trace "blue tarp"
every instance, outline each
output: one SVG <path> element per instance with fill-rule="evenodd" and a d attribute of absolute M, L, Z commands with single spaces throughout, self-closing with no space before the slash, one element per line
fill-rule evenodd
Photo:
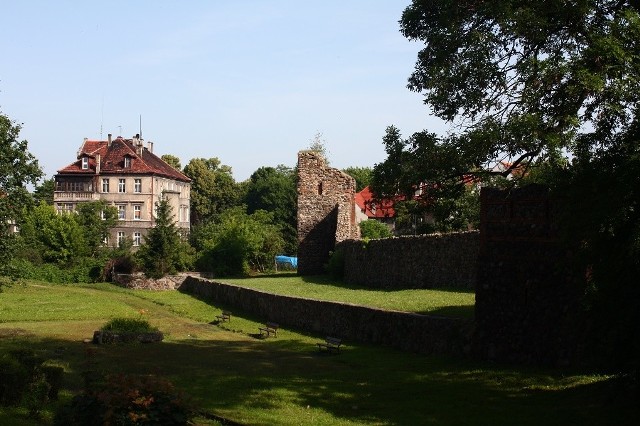
<path fill-rule="evenodd" d="M 281 255 L 277 255 L 279 256 L 275 256 L 275 261 L 277 265 L 283 264 L 284 265 L 290 265 L 292 268 L 297 269 L 297 264 L 298 260 L 297 257 L 292 257 Z"/>

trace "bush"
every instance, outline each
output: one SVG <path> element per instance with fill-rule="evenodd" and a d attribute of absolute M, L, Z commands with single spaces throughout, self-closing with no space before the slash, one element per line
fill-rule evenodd
<path fill-rule="evenodd" d="M 0 358 L 0 405 L 14 405 L 19 404 L 26 388 L 28 384 L 30 375 L 26 368 L 17 360 L 14 358 L 6 356 Z"/>
<path fill-rule="evenodd" d="M 159 378 L 144 376 L 118 375 L 108 376 L 106 382 L 84 392 L 74 397 L 71 402 L 61 407 L 55 415 L 54 425 L 73 425 L 100 424 L 129 425 L 151 424 L 156 425 L 187 425 L 195 413 L 189 402 L 181 392 L 175 389 L 169 381 Z"/>
<path fill-rule="evenodd" d="M 362 239 L 373 239 L 388 238 L 393 235 L 391 231 L 388 226 L 383 223 L 376 220 L 366 220 L 359 223 L 361 234 Z"/>
<path fill-rule="evenodd" d="M 343 250 L 339 249 L 335 251 L 330 253 L 329 261 L 326 267 L 326 271 L 332 278 L 337 279 L 342 279 L 344 276 L 345 263 L 344 254 Z"/>
<path fill-rule="evenodd" d="M 159 330 L 157 328 L 150 325 L 148 321 L 140 319 L 124 318 L 114 318 L 105 324 L 101 329 L 102 331 L 106 331 L 126 333 L 139 333 L 156 332 Z"/>
<path fill-rule="evenodd" d="M 8 273 L 14 278 L 19 278 L 44 281 L 54 283 L 78 283 L 95 282 L 100 279 L 100 271 L 102 268 L 102 260 L 87 258 L 81 260 L 74 264 L 66 265 L 60 265 L 51 263 L 35 264 L 25 259 L 12 259 L 8 266 Z"/>

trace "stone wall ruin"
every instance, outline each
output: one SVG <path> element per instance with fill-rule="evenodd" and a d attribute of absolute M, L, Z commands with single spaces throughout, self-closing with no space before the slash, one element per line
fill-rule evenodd
<path fill-rule="evenodd" d="M 297 186 L 298 198 L 298 274 L 303 275 L 313 275 L 323 273 L 331 252 L 335 249 L 336 243 L 348 239 L 359 239 L 359 230 L 355 216 L 355 180 L 350 176 L 336 169 L 328 167 L 324 158 L 320 153 L 313 151 L 300 151 L 298 155 L 298 182 Z"/>

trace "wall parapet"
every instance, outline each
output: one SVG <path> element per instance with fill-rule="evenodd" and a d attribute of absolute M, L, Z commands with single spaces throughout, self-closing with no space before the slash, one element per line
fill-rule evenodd
<path fill-rule="evenodd" d="M 473 328 L 473 320 L 384 310 L 345 303 L 332 302 L 278 295 L 218 282 L 192 277 L 188 277 L 179 289 L 180 291 L 238 309 L 284 326 L 311 332 L 339 337 L 349 341 L 381 345 L 424 354 L 467 356 L 470 352 L 470 345 Z"/>
<path fill-rule="evenodd" d="M 373 288 L 439 288 L 474 289 L 477 277 L 478 259 L 480 247 L 480 235 L 478 231 L 468 231 L 455 233 L 397 237 L 367 241 L 349 240 L 338 243 L 336 250 L 343 250 L 345 265 L 345 282 Z"/>

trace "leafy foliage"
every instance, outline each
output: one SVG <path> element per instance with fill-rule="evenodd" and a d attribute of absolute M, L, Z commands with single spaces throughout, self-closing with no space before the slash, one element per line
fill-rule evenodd
<path fill-rule="evenodd" d="M 165 154 L 161 156 L 161 159 L 178 171 L 182 171 L 181 163 L 179 157 L 169 154 Z"/>
<path fill-rule="evenodd" d="M 31 260 L 62 264 L 89 254 L 89 249 L 85 237 L 85 233 L 75 214 L 57 214 L 53 206 L 48 205 L 43 202 L 24 214 L 24 218 L 21 227 L 20 238 L 23 244 L 31 253 Z"/>
<path fill-rule="evenodd" d="M 219 222 L 203 225 L 193 232 L 192 237 L 196 248 L 200 254 L 196 264 L 199 270 L 213 272 L 218 275 L 223 276 L 248 274 L 252 270 L 263 271 L 272 267 L 274 256 L 282 252 L 284 242 L 279 227 L 273 224 L 273 214 L 262 210 L 255 211 L 252 215 L 248 215 L 243 207 L 235 207 L 224 212 L 220 215 Z"/>
<path fill-rule="evenodd" d="M 50 178 L 43 181 L 42 183 L 35 186 L 33 194 L 33 198 L 36 205 L 44 202 L 49 205 L 53 205 L 54 196 L 55 188 L 55 182 L 54 178 Z"/>
<path fill-rule="evenodd" d="M 247 184 L 245 199 L 248 215 L 252 214 L 259 210 L 270 212 L 273 216 L 273 224 L 279 227 L 285 244 L 284 252 L 292 254 L 297 252 L 297 200 L 296 177 L 295 173 L 291 168 L 281 165 L 276 168 L 268 167 L 261 167 L 252 174 Z"/>
<path fill-rule="evenodd" d="M 76 219 L 83 230 L 85 243 L 89 252 L 92 256 L 96 255 L 103 244 L 103 242 L 108 235 L 110 230 L 118 224 L 118 211 L 114 206 L 110 206 L 105 200 L 83 203 L 79 203 L 77 207 L 77 214 Z"/>
<path fill-rule="evenodd" d="M 102 331 L 124 332 L 138 333 L 147 332 L 155 332 L 159 330 L 155 327 L 152 327 L 147 320 L 131 318 L 115 318 L 108 321 L 101 329 Z"/>
<path fill-rule="evenodd" d="M 355 179 L 356 183 L 356 192 L 362 191 L 366 187 L 370 185 L 372 177 L 373 169 L 370 167 L 349 167 L 343 170 L 343 172 L 346 173 Z"/>
<path fill-rule="evenodd" d="M 388 226 L 381 222 L 376 220 L 365 220 L 359 223 L 361 234 L 361 239 L 372 239 L 387 238 L 393 235 L 391 231 Z"/>
<path fill-rule="evenodd" d="M 159 278 L 185 268 L 190 261 L 184 257 L 189 254 L 191 250 L 187 243 L 182 241 L 178 230 L 173 219 L 173 210 L 167 199 L 164 198 L 156 204 L 156 215 L 155 226 L 151 228 L 145 238 L 145 243 L 139 248 L 138 255 L 147 276 L 154 278 Z"/>
<path fill-rule="evenodd" d="M 27 184 L 36 184 L 42 173 L 37 161 L 28 151 L 28 144 L 26 140 L 20 141 L 18 139 L 21 128 L 19 125 L 0 112 L 0 273 L 13 254 L 15 239 L 13 235 L 9 232 L 11 224 L 19 220 L 24 207 L 29 206 L 31 200 L 25 188 Z"/>
<path fill-rule="evenodd" d="M 238 186 L 233 178 L 231 168 L 225 165 L 222 165 L 219 159 L 215 158 L 206 159 L 202 158 L 197 158 L 191 160 L 184 168 L 184 174 L 192 179 L 191 188 L 191 224 L 196 225 L 214 219 L 225 210 L 231 207 L 238 205 L 241 195 Z"/>
<path fill-rule="evenodd" d="M 407 194 L 424 185 L 426 198 L 458 200 L 471 175 L 484 181 L 495 176 L 512 178 L 505 183 L 513 186 L 522 181 L 547 183 L 563 201 L 561 229 L 565 229 L 565 240 L 576 259 L 576 271 L 587 271 L 586 324 L 593 359 L 620 368 L 638 370 L 640 347 L 640 317 L 637 308 L 640 298 L 637 285 L 640 209 L 638 194 L 640 127 L 637 114 L 640 107 L 640 10 L 636 0 L 616 0 L 565 2 L 502 0 L 478 1 L 414 0 L 401 16 L 401 31 L 407 38 L 425 43 L 407 87 L 422 94 L 433 114 L 455 125 L 445 138 L 423 131 L 403 141 L 396 128 L 389 128 L 383 141 L 389 158 L 374 168 L 375 192 L 382 195 Z"/>
<path fill-rule="evenodd" d="M 108 376 L 105 382 L 97 384 L 83 393 L 74 397 L 70 403 L 62 407 L 56 414 L 54 425 L 112 424 L 123 425 L 141 425 L 145 424 L 168 425 L 189 425 L 194 412 L 189 401 L 183 393 L 179 391 L 167 380 L 150 376 L 139 376 L 119 374 Z"/>

